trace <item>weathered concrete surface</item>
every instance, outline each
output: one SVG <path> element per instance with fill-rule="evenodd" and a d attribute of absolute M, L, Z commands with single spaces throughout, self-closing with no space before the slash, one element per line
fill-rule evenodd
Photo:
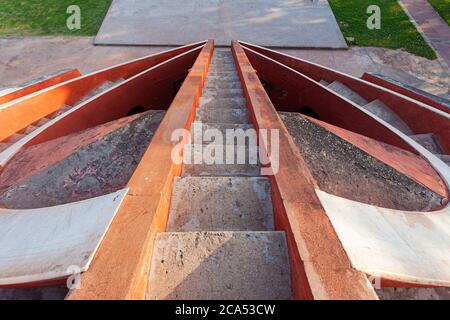
<path fill-rule="evenodd" d="M 67 296 L 69 289 L 64 285 L 59 286 L 48 287 L 34 288 L 20 288 L 16 289 L 10 288 L 0 289 L 0 300 L 62 300 Z"/>
<path fill-rule="evenodd" d="M 66 136 L 20 150 L 14 158 L 8 162 L 0 173 L 0 194 L 2 194 L 10 187 L 21 183 L 27 179 L 55 165 L 66 158 L 75 153 L 84 147 L 93 143 L 98 140 L 102 139 L 107 135 L 135 120 L 140 115 L 136 115 L 117 120 L 103 125 L 88 129 L 82 132 Z M 51 157 L 47 156 L 51 153 Z"/>
<path fill-rule="evenodd" d="M 346 48 L 347 46 L 327 1 L 323 0 L 314 1 L 306 0 L 287 1 L 253 0 L 197 0 L 188 2 L 179 0 L 166 1 L 160 0 L 149 1 L 135 0 L 114 0 L 96 38 L 96 44 L 145 45 L 176 45 L 199 41 L 206 39 L 215 39 L 216 45 L 225 45 L 229 46 L 232 39 L 238 39 L 255 42 L 263 46 L 288 47 L 328 48 Z"/>
<path fill-rule="evenodd" d="M 419 184 L 345 141 L 319 126 L 294 113 L 281 113 L 281 117 L 293 138 L 300 152 L 306 161 L 320 189 L 328 193 L 349 199 L 373 205 L 393 209 L 417 211 L 427 211 L 441 206 L 442 197 Z"/>
<path fill-rule="evenodd" d="M 248 124 L 249 122 L 248 115 L 248 111 L 245 109 L 216 109 L 202 108 L 198 108 L 196 115 L 196 121 L 206 123 L 221 123 L 244 124 Z"/>
<path fill-rule="evenodd" d="M 50 167 L 46 167 L 17 184 L 13 183 L 0 194 L 0 203 L 8 208 L 23 209 L 51 206 L 85 199 L 117 191 L 125 186 L 134 171 L 160 123 L 164 114 L 164 111 L 149 111 L 140 117 L 78 150 L 75 146 L 70 147 L 74 139 L 60 139 L 58 143 L 47 142 L 35 147 L 36 152 L 47 144 L 51 145 L 51 149 L 46 149 L 49 155 L 59 149 L 69 148 L 76 151 Z M 25 153 L 22 158 L 15 158 L 10 161 L 26 162 L 30 154 Z M 84 132 L 73 134 L 82 140 Z M 13 170 L 21 170 L 15 166 Z"/>
<path fill-rule="evenodd" d="M 357 93 L 347 87 L 341 83 L 337 81 L 334 81 L 334 82 L 328 85 L 327 87 L 341 95 L 360 106 L 366 105 L 369 102 L 366 100 Z"/>
<path fill-rule="evenodd" d="M 199 103 L 199 107 L 202 108 L 206 108 L 211 109 L 215 108 L 220 109 L 239 109 L 246 108 L 245 103 L 245 102 L 242 96 L 234 96 L 236 97 L 223 98 L 205 97 L 201 97 Z M 209 79 L 210 77 L 206 78 Z"/>
<path fill-rule="evenodd" d="M 149 279 L 148 299 L 174 299 L 215 300 L 219 299 L 242 300 L 249 299 L 262 300 L 290 299 L 291 294 L 290 289 L 289 265 L 286 241 L 284 232 L 189 232 L 185 233 L 167 233 L 157 234 Z"/>
<path fill-rule="evenodd" d="M 65 68 L 78 68 L 83 74 L 129 60 L 165 50 L 168 48 L 154 46 L 150 47 L 138 46 L 129 47 L 121 46 L 94 46 L 92 37 L 59 37 L 0 37 L 0 87 L 12 87 L 28 80 Z M 425 58 L 421 58 L 401 50 L 395 50 L 380 48 L 365 48 L 353 47 L 348 50 L 280 50 L 283 52 L 321 64 L 358 77 L 365 72 L 381 73 L 408 84 L 438 95 L 445 95 L 449 93 L 449 86 L 450 80 L 447 67 L 443 67 L 438 60 L 431 61 Z"/>
<path fill-rule="evenodd" d="M 255 145 L 246 145 L 222 146 L 215 144 L 206 145 L 191 145 L 187 147 L 191 149 L 184 158 L 190 160 L 183 165 L 182 176 L 245 176 L 243 177 L 259 176 L 261 170 L 258 156 L 258 152 Z M 231 158 L 234 154 L 234 158 L 227 162 L 227 157 Z M 222 152 L 222 156 L 216 155 L 216 152 Z M 200 159 L 203 161 L 196 163 L 196 159 Z M 232 155 L 230 147 L 234 150 Z M 214 163 L 208 163 L 208 161 L 213 162 L 214 159 Z"/>
<path fill-rule="evenodd" d="M 274 229 L 273 211 L 270 192 L 270 184 L 267 178 L 207 177 L 186 177 L 182 178 L 175 178 L 167 231 L 172 232 L 201 231 L 270 231 Z"/>
<path fill-rule="evenodd" d="M 381 300 L 450 300 L 450 288 L 385 288 L 376 290 L 378 295 Z"/>
<path fill-rule="evenodd" d="M 167 50 L 167 48 L 159 47 L 118 47 L 94 46 L 92 37 L 76 37 L 69 36 L 45 37 L 0 37 L 0 87 L 17 86 L 22 83 L 30 80 L 53 72 L 60 69 L 73 68 L 79 69 L 82 74 L 84 74 L 114 65 L 132 59 Z"/>
<path fill-rule="evenodd" d="M 403 120 L 394 112 L 380 100 L 377 99 L 363 106 L 363 107 L 370 112 L 380 118 L 387 122 L 401 131 L 406 134 L 412 134 L 413 132 Z"/>

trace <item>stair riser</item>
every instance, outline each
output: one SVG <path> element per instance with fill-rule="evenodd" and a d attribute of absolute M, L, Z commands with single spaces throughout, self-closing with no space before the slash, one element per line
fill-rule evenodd
<path fill-rule="evenodd" d="M 216 109 L 209 109 L 199 108 L 197 111 L 195 122 L 214 123 L 223 123 L 244 124 L 249 124 L 247 110 L 243 109 L 226 109 L 222 110 Z"/>
<path fill-rule="evenodd" d="M 187 177 L 187 178 L 175 178 L 167 232 L 182 232 L 207 230 L 222 231 L 274 231 L 273 211 L 270 192 L 270 184 L 267 178 L 220 178 L 216 177 L 212 178 Z"/>

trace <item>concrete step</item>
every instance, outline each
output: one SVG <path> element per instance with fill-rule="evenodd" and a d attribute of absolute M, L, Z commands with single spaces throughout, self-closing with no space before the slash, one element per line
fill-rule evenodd
<path fill-rule="evenodd" d="M 335 81 L 328 85 L 328 88 L 343 96 L 353 102 L 361 106 L 368 104 L 368 101 L 366 100 L 358 94 L 343 84 L 337 81 Z"/>
<path fill-rule="evenodd" d="M 210 65 L 210 66 L 214 67 L 219 66 L 230 66 L 235 67 L 235 64 L 233 60 L 231 59 L 226 59 L 222 60 L 218 59 L 212 59 Z"/>
<path fill-rule="evenodd" d="M 48 118 L 43 117 L 45 118 L 42 118 L 37 122 L 34 124 L 39 127 L 42 126 L 52 120 Z"/>
<path fill-rule="evenodd" d="M 205 80 L 205 85 L 209 84 L 228 83 L 241 83 L 239 78 L 237 77 L 228 77 L 222 76 L 224 77 L 207 77 L 206 82 Z"/>
<path fill-rule="evenodd" d="M 73 108 L 71 107 L 73 106 L 68 105 L 66 105 L 51 115 L 50 118 L 53 119 L 63 114 Z"/>
<path fill-rule="evenodd" d="M 214 65 L 210 65 L 210 69 L 208 69 L 212 72 L 226 72 L 230 71 L 235 72 L 237 71 L 235 66 L 233 65 L 224 65 L 212 64 Z"/>
<path fill-rule="evenodd" d="M 187 232 L 185 233 L 161 233 L 157 235 L 153 251 L 147 296 L 148 299 L 199 300 L 220 300 L 224 299 L 237 300 L 288 300 L 291 296 L 290 273 L 286 241 L 284 232 Z"/>
<path fill-rule="evenodd" d="M 113 87 L 125 81 L 125 80 L 121 78 L 116 81 L 106 81 L 94 89 L 86 95 L 75 104 L 75 106 L 80 104 L 103 92 L 104 92 Z"/>
<path fill-rule="evenodd" d="M 203 144 L 209 144 L 211 143 L 216 144 L 247 145 L 250 143 L 257 144 L 256 140 L 257 136 L 256 132 L 252 130 L 248 131 L 249 129 L 253 129 L 253 125 L 249 124 L 216 123 L 208 123 L 194 122 L 191 126 L 190 131 L 192 140 L 201 138 Z M 216 135 L 220 132 L 220 140 L 216 139 Z M 243 135 L 247 133 L 249 138 L 247 138 Z M 195 141 L 196 145 L 199 142 Z M 238 139 L 234 138 L 238 136 Z"/>
<path fill-rule="evenodd" d="M 438 157 L 445 163 L 449 166 L 450 166 L 450 155 L 438 154 L 437 157 Z"/>
<path fill-rule="evenodd" d="M 17 133 L 13 134 L 10 138 L 9 136 L 8 142 L 10 143 L 14 143 L 17 142 L 22 139 L 26 136 L 25 134 Z"/>
<path fill-rule="evenodd" d="M 204 88 L 202 96 L 205 97 L 225 98 L 236 97 L 242 97 L 243 93 L 242 89 L 227 89 L 215 90 L 211 90 L 207 88 Z"/>
<path fill-rule="evenodd" d="M 330 84 L 328 82 L 324 80 L 320 80 L 319 83 L 325 86 L 328 86 Z"/>
<path fill-rule="evenodd" d="M 221 81 L 240 81 L 239 77 L 238 77 L 237 73 L 232 73 L 234 74 L 222 75 L 214 75 L 208 74 L 206 81 L 206 82 Z"/>
<path fill-rule="evenodd" d="M 209 70 L 208 73 L 208 77 L 238 77 L 237 71 L 221 71 Z"/>
<path fill-rule="evenodd" d="M 201 97 L 199 103 L 199 108 L 208 109 L 212 109 L 216 108 L 221 109 L 239 109 L 246 108 L 244 98 L 241 96 L 238 96 L 234 97 L 223 98 L 205 97 Z"/>
<path fill-rule="evenodd" d="M 274 222 L 269 179 L 262 177 L 184 177 L 182 178 L 175 178 L 167 231 L 172 232 L 203 231 L 274 231 Z"/>
<path fill-rule="evenodd" d="M 224 123 L 245 124 L 249 123 L 248 113 L 248 109 L 219 109 L 201 108 L 196 109 L 196 117 L 195 122 L 214 123 Z"/>
<path fill-rule="evenodd" d="M 231 89 L 238 89 L 242 90 L 242 87 L 240 81 L 206 81 L 205 85 L 205 89 L 208 90 L 212 90 Z"/>
<path fill-rule="evenodd" d="M 1 152 L 5 150 L 12 145 L 12 143 L 2 142 L 0 142 L 0 152 Z"/>
<path fill-rule="evenodd" d="M 26 135 L 31 133 L 37 129 L 38 129 L 38 127 L 33 125 L 28 125 L 30 126 L 27 126 L 25 130 L 24 129 L 23 134 L 25 134 Z"/>
<path fill-rule="evenodd" d="M 421 145 L 426 149 L 432 153 L 437 155 L 439 154 L 443 154 L 443 153 L 442 149 L 432 133 L 426 133 L 428 134 L 424 134 L 410 135 L 411 138 Z"/>
<path fill-rule="evenodd" d="M 258 151 L 255 146 L 233 145 L 217 145 L 212 144 L 208 145 L 190 145 L 186 146 L 186 150 L 182 176 L 237 176 L 254 177 L 260 175 L 260 166 L 258 158 Z"/>
<path fill-rule="evenodd" d="M 392 125 L 404 133 L 408 135 L 413 134 L 412 130 L 408 126 L 401 118 L 386 105 L 380 100 L 377 99 L 363 106 L 363 108 Z"/>

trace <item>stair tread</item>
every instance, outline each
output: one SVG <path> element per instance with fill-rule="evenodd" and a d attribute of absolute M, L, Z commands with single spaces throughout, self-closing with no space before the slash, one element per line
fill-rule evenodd
<path fill-rule="evenodd" d="M 28 125 L 30 126 L 27 126 L 23 132 L 26 135 L 31 133 L 37 129 L 38 129 L 38 127 L 33 125 Z"/>
<path fill-rule="evenodd" d="M 249 124 L 220 123 L 215 123 L 193 122 L 190 129 L 191 136 L 192 138 L 191 143 L 200 143 L 193 139 L 201 139 L 203 144 L 208 144 L 212 143 L 217 144 L 228 144 L 236 145 L 234 144 L 242 145 L 254 142 L 256 145 L 256 131 L 247 131 L 253 129 L 253 125 Z M 220 132 L 221 139 L 216 140 L 215 133 Z M 239 139 L 236 139 L 235 136 L 238 136 Z M 249 136 L 249 138 L 246 137 L 245 134 Z M 211 130 L 218 130 L 216 131 L 209 131 Z M 206 132 L 209 135 L 205 135 Z"/>
<path fill-rule="evenodd" d="M 234 109 L 198 108 L 196 112 L 196 122 L 219 123 L 249 124 L 248 112 L 247 109 L 240 108 Z"/>
<path fill-rule="evenodd" d="M 408 135 L 413 133 L 409 127 L 399 116 L 380 100 L 377 99 L 363 106 L 363 108 L 397 128 L 399 130 Z"/>
<path fill-rule="evenodd" d="M 424 134 L 420 134 L 410 135 L 411 138 L 433 154 L 443 154 L 443 153 L 442 149 L 438 143 L 435 139 L 433 133 L 426 133 Z"/>
<path fill-rule="evenodd" d="M 147 296 L 148 299 L 192 299 L 196 300 L 235 299 L 273 300 L 280 299 L 290 299 L 291 294 L 289 265 L 286 240 L 284 232 L 200 232 L 160 233 L 156 237 L 151 266 Z"/>
<path fill-rule="evenodd" d="M 167 231 L 185 232 L 190 231 L 274 231 L 273 211 L 270 190 L 270 184 L 267 178 L 263 177 L 185 177 L 181 178 L 175 178 Z"/>
<path fill-rule="evenodd" d="M 9 137 L 8 142 L 10 143 L 14 143 L 19 141 L 25 137 L 27 135 L 19 133 L 17 133 L 13 134 L 13 135 Z"/>
<path fill-rule="evenodd" d="M 199 103 L 199 108 L 212 108 L 229 109 L 233 109 L 246 108 L 244 98 L 241 96 L 237 96 L 233 97 L 222 98 L 210 97 L 201 97 Z"/>
<path fill-rule="evenodd" d="M 343 96 L 353 102 L 361 106 L 368 104 L 368 101 L 366 100 L 357 93 L 338 81 L 335 81 L 328 85 L 328 88 Z"/>
<path fill-rule="evenodd" d="M 207 145 L 187 144 L 185 148 L 184 158 L 184 164 L 182 172 L 182 176 L 240 176 L 253 177 L 260 176 L 261 169 L 258 156 L 258 150 L 256 145 L 225 145 L 211 144 Z M 222 153 L 216 155 L 216 152 Z"/>
<path fill-rule="evenodd" d="M 65 106 L 59 109 L 59 110 L 52 114 L 50 118 L 53 119 L 65 113 L 71 109 L 72 109 L 72 106 L 68 105 L 65 105 Z"/>
<path fill-rule="evenodd" d="M 45 118 L 41 118 L 37 123 L 34 124 L 39 127 L 42 126 L 50 121 L 51 121 L 51 119 L 44 117 Z"/>

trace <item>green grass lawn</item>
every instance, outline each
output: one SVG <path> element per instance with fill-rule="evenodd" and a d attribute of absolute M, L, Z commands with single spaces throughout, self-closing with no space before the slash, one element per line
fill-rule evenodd
<path fill-rule="evenodd" d="M 396 49 L 401 48 L 411 53 L 431 59 L 437 59 L 436 55 L 411 22 L 406 14 L 396 0 L 329 0 L 330 4 L 343 33 L 346 38 L 349 45 L 381 47 Z M 378 5 L 381 9 L 381 30 L 369 30 L 366 24 L 369 16 L 366 12 L 369 5 Z M 436 2 L 442 2 L 442 0 L 436 0 Z M 353 38 L 353 40 L 348 40 L 348 38 Z"/>
<path fill-rule="evenodd" d="M 429 2 L 434 8 L 449 25 L 450 27 L 450 0 L 428 0 Z"/>
<path fill-rule="evenodd" d="M 0 0 L 0 35 L 95 35 L 99 28 L 112 0 Z M 81 30 L 69 30 L 66 25 L 66 21 L 69 16 L 66 12 L 69 5 L 78 5 L 81 10 Z"/>

